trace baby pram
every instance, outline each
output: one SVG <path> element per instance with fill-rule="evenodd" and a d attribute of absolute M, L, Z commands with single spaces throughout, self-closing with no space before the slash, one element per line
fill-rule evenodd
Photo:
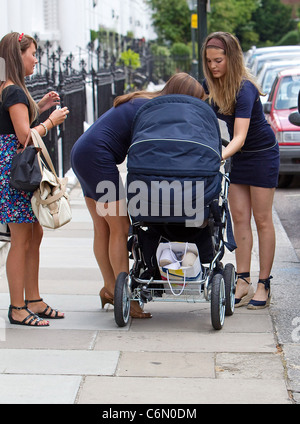
<path fill-rule="evenodd" d="M 229 163 L 226 163 L 224 173 L 220 172 L 222 141 L 217 119 L 211 108 L 204 102 L 191 96 L 179 95 L 168 95 L 151 100 L 139 109 L 133 123 L 132 141 L 128 154 L 127 196 L 129 213 L 132 224 L 128 247 L 133 259 L 133 265 L 129 274 L 123 272 L 117 277 L 114 299 L 114 312 L 117 325 L 121 327 L 126 326 L 129 320 L 130 300 L 138 301 L 141 306 L 150 301 L 187 302 L 211 302 L 211 322 L 215 329 L 221 329 L 224 323 L 225 315 L 232 315 L 234 311 L 235 269 L 232 264 L 228 264 L 223 268 L 222 261 L 225 247 L 232 251 L 236 248 L 232 232 L 230 216 L 227 203 L 229 183 Z M 171 251 L 179 246 L 183 248 L 183 256 L 186 257 L 187 249 L 193 248 L 196 260 L 189 269 L 195 272 L 190 278 L 177 255 L 177 271 L 174 279 L 172 272 L 172 265 L 164 267 L 158 256 L 158 251 L 167 248 Z"/>

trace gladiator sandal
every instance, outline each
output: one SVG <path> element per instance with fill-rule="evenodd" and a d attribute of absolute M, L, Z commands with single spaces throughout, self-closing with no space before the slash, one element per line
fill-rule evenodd
<path fill-rule="evenodd" d="M 46 320 L 45 325 L 40 323 L 44 320 L 38 316 L 28 309 L 26 305 L 22 307 L 18 307 L 11 305 L 10 305 L 8 313 L 8 317 L 11 324 L 35 327 L 45 327 L 49 326 L 49 324 Z M 13 319 L 12 316 L 12 312 L 13 310 L 22 311 L 20 310 L 25 310 L 28 314 L 26 318 L 21 321 Z"/>

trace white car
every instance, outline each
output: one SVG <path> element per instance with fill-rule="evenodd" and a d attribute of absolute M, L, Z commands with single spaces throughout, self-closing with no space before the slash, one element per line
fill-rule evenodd
<path fill-rule="evenodd" d="M 300 51 L 300 46 L 298 45 L 289 45 L 287 46 L 276 46 L 257 48 L 254 46 L 245 53 L 245 62 L 247 67 L 251 68 L 252 65 L 255 58 L 261 55 L 266 54 L 280 52 L 278 53 L 285 52 L 296 51 L 294 52 Z"/>
<path fill-rule="evenodd" d="M 300 57 L 293 60 L 286 60 L 282 61 L 266 62 L 257 77 L 257 80 L 264 94 L 265 95 L 259 96 L 263 105 L 266 101 L 267 102 L 270 91 L 271 91 L 272 85 L 276 77 L 278 72 L 286 68 L 290 68 L 293 66 L 300 66 Z"/>
<path fill-rule="evenodd" d="M 294 51 L 286 52 L 282 52 L 270 53 L 259 56 L 257 56 L 254 60 L 252 65 L 250 69 L 252 74 L 256 76 L 258 75 L 262 68 L 264 64 L 264 63 L 272 61 L 273 62 L 278 61 L 289 60 L 293 61 L 292 60 L 298 57 L 300 57 L 300 48 L 298 53 Z"/>

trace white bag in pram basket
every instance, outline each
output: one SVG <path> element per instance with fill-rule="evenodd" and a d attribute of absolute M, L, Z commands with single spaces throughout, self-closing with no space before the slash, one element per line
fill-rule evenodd
<path fill-rule="evenodd" d="M 166 294 L 172 294 L 178 296 L 182 294 L 199 294 L 199 286 L 193 282 L 201 280 L 202 276 L 202 270 L 201 263 L 197 246 L 193 243 L 183 242 L 167 242 L 165 243 L 160 243 L 157 249 L 156 257 L 162 279 L 167 281 L 164 285 Z"/>

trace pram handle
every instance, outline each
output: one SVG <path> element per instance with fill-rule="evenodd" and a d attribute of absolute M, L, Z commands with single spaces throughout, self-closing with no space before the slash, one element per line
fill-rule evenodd
<path fill-rule="evenodd" d="M 221 138 L 222 142 L 222 146 L 227 147 L 229 143 L 229 141 L 223 138 Z"/>
<path fill-rule="evenodd" d="M 231 171 L 232 161 L 231 157 L 229 158 L 227 158 L 225 162 L 225 174 L 229 174 Z M 225 147 L 227 147 L 229 145 L 229 141 L 223 138 L 221 138 L 222 142 L 222 146 Z"/>

